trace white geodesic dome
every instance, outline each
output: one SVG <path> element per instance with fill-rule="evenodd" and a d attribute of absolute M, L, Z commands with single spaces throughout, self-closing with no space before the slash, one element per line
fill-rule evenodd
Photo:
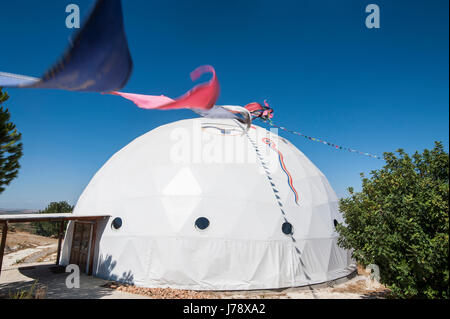
<path fill-rule="evenodd" d="M 243 125 L 234 120 L 198 118 L 180 121 L 159 127 L 138 138 L 111 157 L 92 179 L 80 197 L 74 211 L 74 215 L 105 214 L 112 216 L 98 229 L 96 250 L 94 257 L 94 274 L 103 278 L 131 282 L 139 286 L 207 290 L 237 290 L 293 287 L 330 281 L 350 274 L 355 269 L 349 253 L 338 246 L 334 224 L 342 221 L 336 195 L 324 175 L 307 157 L 287 140 L 253 124 L 247 134 Z M 73 222 L 68 227 L 61 262 L 68 265 L 73 227 Z M 119 217 L 123 225 L 116 230 L 112 225 L 112 221 Z"/>

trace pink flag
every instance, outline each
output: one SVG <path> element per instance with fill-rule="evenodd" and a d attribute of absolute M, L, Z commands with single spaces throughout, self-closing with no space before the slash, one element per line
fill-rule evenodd
<path fill-rule="evenodd" d="M 219 83 L 214 68 L 208 65 L 200 66 L 191 73 L 191 79 L 194 81 L 198 79 L 203 73 L 211 72 L 213 75 L 212 79 L 206 83 L 198 85 L 176 100 L 170 98 L 163 95 L 157 96 L 118 92 L 116 91 L 110 92 L 110 94 L 121 96 L 134 102 L 138 107 L 146 109 L 159 109 L 163 110 L 187 108 L 192 109 L 200 109 L 207 110 L 213 107 L 218 98 L 220 90 Z"/>
<path fill-rule="evenodd" d="M 261 118 L 269 119 L 273 118 L 273 110 L 268 104 L 266 100 L 264 100 L 264 106 L 256 102 L 249 103 L 244 107 L 255 117 L 263 117 Z"/>
<path fill-rule="evenodd" d="M 249 111 L 252 112 L 256 111 L 263 110 L 263 108 L 260 104 L 256 102 L 253 102 L 248 104 L 244 107 Z"/>
<path fill-rule="evenodd" d="M 122 96 L 123 97 L 134 102 L 138 107 L 146 109 L 155 109 L 167 104 L 174 102 L 174 100 L 170 98 L 163 95 L 159 96 L 144 95 L 140 94 L 126 93 L 115 91 L 109 92 L 109 94 Z"/>

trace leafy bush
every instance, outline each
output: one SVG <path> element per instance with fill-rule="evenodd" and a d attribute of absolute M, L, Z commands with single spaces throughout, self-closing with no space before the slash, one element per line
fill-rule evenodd
<path fill-rule="evenodd" d="M 380 267 L 380 281 L 389 287 L 396 296 L 404 298 L 449 298 L 449 266 L 448 262 L 449 244 L 449 155 L 444 150 L 442 143 L 436 141 L 434 149 L 425 151 L 421 154 L 417 152 L 411 157 L 401 149 L 397 150 L 398 155 L 391 153 L 383 153 L 386 164 L 382 169 L 371 172 L 371 177 L 367 178 L 361 173 L 363 191 L 356 193 L 349 187 L 350 197 L 341 199 L 340 208 L 343 213 L 346 225 L 338 225 L 337 230 L 340 235 L 339 241 L 342 246 L 353 251 L 354 258 L 365 266 L 375 264 Z"/>
<path fill-rule="evenodd" d="M 49 237 L 53 237 L 58 236 L 60 227 L 60 222 L 33 222 L 32 225 L 34 229 L 34 233 L 38 235 Z M 45 209 L 39 212 L 40 214 L 59 213 L 71 213 L 73 210 L 73 206 L 69 205 L 65 200 L 60 202 L 53 202 L 48 205 Z M 64 229 L 66 228 L 67 222 L 64 223 Z"/>

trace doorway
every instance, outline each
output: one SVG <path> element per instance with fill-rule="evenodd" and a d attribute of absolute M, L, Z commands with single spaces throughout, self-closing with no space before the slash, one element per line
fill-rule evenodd
<path fill-rule="evenodd" d="M 93 224 L 84 222 L 75 222 L 72 240 L 72 244 L 70 256 L 70 264 L 75 264 L 79 266 L 81 272 L 88 272 L 88 266 L 90 245 L 92 236 L 93 228 Z"/>

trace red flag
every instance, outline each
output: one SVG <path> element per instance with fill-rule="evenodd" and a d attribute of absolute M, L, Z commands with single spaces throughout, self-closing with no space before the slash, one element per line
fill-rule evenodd
<path fill-rule="evenodd" d="M 211 72 L 213 75 L 210 81 L 196 86 L 185 94 L 179 98 L 174 100 L 163 95 L 158 96 L 152 95 L 147 95 L 119 92 L 115 91 L 109 93 L 112 94 L 121 96 L 134 102 L 138 107 L 146 109 L 159 109 L 163 110 L 188 108 L 189 109 L 198 109 L 207 110 L 213 107 L 218 98 L 220 90 L 219 83 L 214 68 L 208 65 L 204 65 L 194 70 L 191 74 L 191 79 L 194 81 L 198 79 L 203 73 Z"/>

